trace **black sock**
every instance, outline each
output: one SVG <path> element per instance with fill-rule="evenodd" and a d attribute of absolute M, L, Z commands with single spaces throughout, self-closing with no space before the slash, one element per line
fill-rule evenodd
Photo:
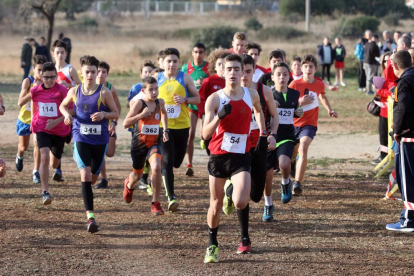
<path fill-rule="evenodd" d="M 94 210 L 93 201 L 93 193 L 91 185 L 92 182 L 81 182 L 82 184 L 82 194 L 84 202 L 85 210 L 88 211 L 92 211 Z"/>
<path fill-rule="evenodd" d="M 217 235 L 218 229 L 218 225 L 216 228 L 212 229 L 208 226 L 209 236 L 209 246 L 212 245 L 218 246 Z"/>
<path fill-rule="evenodd" d="M 59 164 L 56 169 L 61 170 L 61 162 L 59 162 Z"/>
<path fill-rule="evenodd" d="M 226 190 L 225 192 L 228 197 L 232 197 L 233 189 L 233 185 L 231 184 Z"/>
<path fill-rule="evenodd" d="M 237 210 L 237 214 L 239 223 L 241 230 L 241 236 L 242 240 L 249 240 L 248 228 L 249 222 L 249 204 L 247 204 L 247 206 L 242 210 Z"/>
<path fill-rule="evenodd" d="M 381 152 L 380 155 L 381 159 L 383 159 L 389 154 L 385 152 Z"/>
<path fill-rule="evenodd" d="M 148 179 L 149 174 L 143 174 L 142 176 L 142 180 L 143 178 L 146 182 Z"/>

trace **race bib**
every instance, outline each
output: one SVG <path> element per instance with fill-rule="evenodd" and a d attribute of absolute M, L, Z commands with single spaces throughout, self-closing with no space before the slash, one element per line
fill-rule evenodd
<path fill-rule="evenodd" d="M 38 104 L 39 108 L 39 115 L 43 117 L 57 117 L 58 115 L 57 108 L 57 104 L 55 103 L 43 103 L 39 102 Z"/>
<path fill-rule="evenodd" d="M 101 135 L 101 125 L 93 125 L 81 124 L 80 126 L 80 130 L 81 134 L 86 135 Z"/>
<path fill-rule="evenodd" d="M 158 135 L 159 133 L 159 124 L 155 125 L 147 125 L 143 124 L 141 130 L 141 134 L 148 135 Z"/>
<path fill-rule="evenodd" d="M 181 112 L 181 105 L 165 105 L 166 111 L 167 111 L 167 115 L 169 119 L 173 119 L 178 118 Z"/>
<path fill-rule="evenodd" d="M 319 105 L 318 97 L 317 93 L 313 92 L 314 91 L 309 91 L 309 95 L 313 96 L 314 100 L 311 104 L 306 105 L 302 106 L 304 112 L 307 111 L 314 109 L 320 106 Z"/>
<path fill-rule="evenodd" d="M 250 126 L 250 130 L 255 130 L 259 129 L 259 127 L 255 117 L 254 113 L 252 113 L 251 123 Z"/>
<path fill-rule="evenodd" d="M 279 125 L 280 124 L 290 125 L 293 124 L 294 113 L 294 109 L 290 108 L 278 108 L 279 121 Z"/>
<path fill-rule="evenodd" d="M 232 153 L 240 153 L 244 154 L 246 151 L 246 144 L 248 136 L 247 134 L 236 134 L 225 132 L 224 131 L 221 147 L 222 150 Z"/>
<path fill-rule="evenodd" d="M 25 106 L 25 110 L 31 112 L 31 101 L 27 102 Z"/>

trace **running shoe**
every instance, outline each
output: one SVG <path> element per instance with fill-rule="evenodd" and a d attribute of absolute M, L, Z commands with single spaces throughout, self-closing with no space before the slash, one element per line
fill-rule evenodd
<path fill-rule="evenodd" d="M 270 222 L 274 221 L 273 214 L 274 208 L 273 204 L 272 206 L 264 206 L 263 214 L 262 219 L 265 222 Z"/>
<path fill-rule="evenodd" d="M 156 216 L 160 215 L 164 215 L 164 212 L 162 208 L 161 207 L 160 202 L 154 202 L 152 203 L 151 204 L 151 213 L 155 215 Z"/>
<path fill-rule="evenodd" d="M 291 176 L 293 178 L 295 178 L 296 168 L 296 159 L 291 165 L 290 177 Z"/>
<path fill-rule="evenodd" d="M 104 189 L 108 188 L 108 180 L 107 180 L 103 178 L 104 179 L 101 179 L 100 183 L 99 183 L 93 187 L 96 189 Z"/>
<path fill-rule="evenodd" d="M 338 83 L 336 82 L 332 85 L 334 86 L 338 86 Z"/>
<path fill-rule="evenodd" d="M 377 158 L 372 160 L 371 163 L 371 164 L 376 165 L 378 165 L 382 160 L 381 156 L 380 156 Z"/>
<path fill-rule="evenodd" d="M 95 233 L 99 231 L 99 227 L 94 218 L 90 218 L 88 221 L 87 228 L 87 232 L 91 233 L 91 234 Z"/>
<path fill-rule="evenodd" d="M 130 190 L 127 186 L 129 182 L 129 177 L 127 177 L 124 182 L 124 190 L 123 197 L 126 203 L 130 203 L 132 200 L 133 193 L 134 189 Z"/>
<path fill-rule="evenodd" d="M 32 177 L 33 183 L 37 184 L 41 183 L 40 174 L 38 171 L 34 173 L 33 173 Z"/>
<path fill-rule="evenodd" d="M 52 202 L 52 198 L 50 194 L 49 193 L 49 192 L 44 191 L 42 197 L 43 206 L 44 205 L 50 205 Z"/>
<path fill-rule="evenodd" d="M 293 186 L 293 195 L 296 196 L 300 196 L 302 193 L 302 188 L 300 182 L 296 181 L 295 182 Z"/>
<path fill-rule="evenodd" d="M 23 158 L 18 158 L 20 157 L 16 156 L 15 167 L 16 165 L 16 169 L 19 173 L 20 172 L 23 170 Z"/>
<path fill-rule="evenodd" d="M 281 184 L 281 202 L 285 204 L 289 203 L 292 197 L 292 184 L 290 178 L 288 184 Z"/>
<path fill-rule="evenodd" d="M 343 82 L 340 83 L 342 87 L 346 87 L 346 84 Z"/>
<path fill-rule="evenodd" d="M 53 180 L 57 182 L 64 182 L 65 180 L 65 179 L 62 174 L 62 171 L 60 169 L 56 169 L 54 174 L 53 176 Z"/>
<path fill-rule="evenodd" d="M 363 88 L 359 88 L 358 90 L 359 92 L 363 92 Z"/>
<path fill-rule="evenodd" d="M 231 215 L 234 211 L 235 209 L 234 204 L 231 197 L 227 195 L 226 191 L 232 183 L 230 180 L 227 180 L 224 187 L 224 191 L 223 208 L 222 206 L 223 212 L 227 215 Z"/>
<path fill-rule="evenodd" d="M 194 171 L 192 166 L 190 167 L 188 167 L 186 173 L 187 176 L 194 176 Z"/>
<path fill-rule="evenodd" d="M 146 179 L 142 178 L 141 178 L 139 183 L 139 187 L 137 187 L 141 190 L 147 189 L 148 183 Z"/>
<path fill-rule="evenodd" d="M 175 196 L 172 196 L 170 200 L 169 199 L 168 209 L 170 212 L 174 212 L 177 211 L 179 204 Z"/>
<path fill-rule="evenodd" d="M 211 245 L 207 248 L 206 253 L 204 259 L 204 263 L 217 263 L 218 261 L 218 246 L 214 245 Z"/>
<path fill-rule="evenodd" d="M 243 239 L 239 246 L 237 250 L 237 254 L 250 254 L 251 252 L 251 243 L 249 239 Z"/>
<path fill-rule="evenodd" d="M 387 224 L 386 227 L 387 230 L 402 232 L 414 232 L 414 228 L 410 227 L 404 226 L 399 222 L 392 224 Z"/>
<path fill-rule="evenodd" d="M 153 192 L 151 184 L 151 179 L 148 183 L 147 188 L 146 187 L 148 195 L 152 196 L 153 194 Z"/>

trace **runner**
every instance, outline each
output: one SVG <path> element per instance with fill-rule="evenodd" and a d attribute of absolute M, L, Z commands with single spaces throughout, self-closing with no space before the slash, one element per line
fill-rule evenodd
<path fill-rule="evenodd" d="M 258 65 L 257 65 L 259 58 L 260 54 L 262 51 L 262 49 L 260 45 L 256 43 L 250 43 L 246 44 L 246 50 L 247 54 L 253 58 L 256 65 L 253 77 L 253 82 L 258 82 L 261 76 L 267 72 L 267 69 Z"/>
<path fill-rule="evenodd" d="M 209 243 L 204 260 L 205 263 L 218 262 L 218 246 L 217 235 L 224 194 L 223 189 L 227 178 L 230 178 L 234 186 L 233 199 L 241 229 L 241 243 L 236 253 L 243 254 L 250 253 L 251 244 L 248 232 L 249 214 L 249 202 L 251 188 L 250 167 L 251 162 L 249 138 L 252 108 L 254 109 L 261 133 L 256 149 L 260 151 L 267 151 L 267 135 L 265 129 L 264 119 L 259 96 L 255 90 L 241 87 L 241 79 L 243 72 L 243 62 L 241 56 L 232 54 L 226 57 L 224 71 L 226 82 L 225 88 L 216 92 L 209 97 L 206 103 L 206 114 L 204 123 L 203 134 L 204 140 L 213 137 L 209 146 L 211 153 L 207 168 L 209 173 L 210 197 L 210 205 L 207 217 L 209 236 Z"/>
<path fill-rule="evenodd" d="M 94 211 L 94 204 L 92 186 L 98 178 L 104 159 L 109 141 L 109 133 L 108 129 L 109 119 L 118 119 L 119 115 L 116 105 L 111 92 L 101 84 L 96 84 L 99 61 L 93 56 L 89 56 L 83 60 L 82 69 L 82 73 L 84 80 L 84 84 L 74 87 L 70 89 L 67 96 L 60 106 L 60 110 L 65 117 L 64 121 L 67 126 L 73 124 L 72 130 L 74 145 L 74 157 L 81 175 L 82 194 L 87 217 L 88 219 L 87 231 L 92 234 L 100 230 L 95 220 Z M 73 116 L 68 112 L 68 108 L 73 102 L 75 106 L 75 115 Z"/>
<path fill-rule="evenodd" d="M 83 80 L 82 71 L 80 68 L 78 71 L 77 69 L 77 74 L 79 78 L 79 79 L 81 82 L 81 83 L 85 82 Z M 88 56 L 87 55 L 83 55 L 85 56 L 80 57 L 80 64 L 82 64 L 84 59 Z"/>
<path fill-rule="evenodd" d="M 183 65 L 181 70 L 186 74 L 190 75 L 193 80 L 197 90 L 199 90 L 205 78 L 209 77 L 208 66 L 209 66 L 208 62 L 204 60 L 205 56 L 205 48 L 204 44 L 197 42 L 193 47 L 192 54 L 193 58 L 193 62 Z M 189 139 L 187 145 L 187 151 L 186 155 L 187 167 L 186 176 L 194 176 L 194 170 L 192 165 L 194 150 L 194 141 L 197 124 L 199 116 L 198 113 L 197 105 L 193 105 L 189 104 L 190 120 L 190 128 Z"/>
<path fill-rule="evenodd" d="M 267 71 L 266 73 L 259 78 L 258 82 L 263 84 L 269 87 L 273 88 L 274 84 L 273 80 L 272 79 L 272 73 L 271 68 L 273 68 L 275 64 L 282 62 L 286 62 L 286 55 L 284 51 L 280 49 L 276 49 L 269 54 L 268 62 L 270 67 L 266 69 Z"/>
<path fill-rule="evenodd" d="M 200 103 L 197 105 L 199 118 L 200 117 L 203 121 L 203 117 L 205 113 L 205 103 L 208 97 L 215 92 L 225 87 L 224 70 L 224 58 L 231 54 L 228 50 L 216 49 L 209 54 L 208 60 L 209 64 L 208 68 L 210 76 L 204 80 L 199 90 L 200 99 Z M 203 122 L 200 127 L 200 145 L 202 149 L 206 149 L 207 154 L 210 155 L 210 152 L 208 148 L 209 143 L 211 139 L 204 141 L 202 134 Z"/>
<path fill-rule="evenodd" d="M 247 37 L 245 33 L 241 32 L 236 32 L 233 37 L 232 44 L 232 48 L 228 50 L 232 53 L 241 55 L 245 53 L 245 47 L 247 39 Z"/>
<path fill-rule="evenodd" d="M 294 80 L 300 79 L 304 76 L 303 75 L 301 67 L 302 58 L 298 56 L 296 56 L 292 58 L 290 65 L 291 70 L 290 74 L 290 78 Z M 283 73 L 281 71 L 279 74 L 280 77 L 278 78 L 282 77 Z"/>
<path fill-rule="evenodd" d="M 252 81 L 255 68 L 254 59 L 248 55 L 243 55 L 243 74 L 241 80 L 242 87 L 246 87 L 257 91 L 259 96 L 263 114 L 264 116 L 265 130 L 268 135 L 270 129 L 272 134 L 268 136 L 269 148 L 276 148 L 276 137 L 279 121 L 279 117 L 276 109 L 276 105 L 270 88 L 260 83 L 256 83 Z M 250 153 L 252 157 L 251 168 L 251 187 L 250 198 L 255 202 L 259 202 L 262 197 L 266 182 L 266 177 L 267 155 L 266 151 L 256 151 L 255 148 L 258 142 L 260 134 L 259 127 L 255 117 L 254 112 L 253 111 L 250 126 L 249 143 L 251 148 Z M 233 186 L 230 180 L 227 180 L 224 188 L 226 196 L 224 197 L 223 212 L 228 215 L 234 212 L 234 205 L 232 201 L 232 196 Z"/>
<path fill-rule="evenodd" d="M 163 50 L 159 51 L 159 52 L 157 56 L 157 60 L 158 66 L 160 70 L 160 72 L 164 71 L 164 59 L 165 53 L 164 55 L 164 50 Z"/>
<path fill-rule="evenodd" d="M 44 205 L 49 205 L 52 201 L 49 191 L 49 163 L 53 168 L 57 169 L 61 159 L 65 142 L 65 138 L 70 132 L 70 127 L 66 126 L 63 121 L 64 118 L 58 108 L 61 103 L 67 94 L 67 87 L 56 83 L 57 73 L 54 63 L 48 62 L 43 64 L 42 69 L 42 74 L 43 84 L 39 84 L 35 86 L 30 90 L 31 96 L 32 117 L 31 124 L 31 130 L 35 133 L 40 155 L 40 176 L 43 194 L 42 195 L 42 201 Z M 73 106 L 68 106 L 72 111 Z"/>
<path fill-rule="evenodd" d="M 4 177 L 6 174 L 6 164 L 4 160 L 0 158 L 0 177 Z M 0 116 L 3 115 L 4 115 L 6 108 L 5 109 L 3 98 L 1 94 L 0 95 Z"/>
<path fill-rule="evenodd" d="M 6 110 L 5 106 L 4 105 L 4 101 L 2 96 L 0 93 L 0 115 L 4 115 L 4 114 Z"/>
<path fill-rule="evenodd" d="M 23 80 L 21 91 L 19 97 L 18 104 L 21 109 L 16 122 L 16 132 L 19 137 L 19 141 L 17 154 L 15 163 L 16 169 L 20 173 L 23 169 L 23 162 L 24 152 L 28 150 L 30 139 L 31 129 L 30 131 L 31 123 L 31 97 L 30 90 L 32 87 L 42 83 L 42 67 L 45 62 L 46 64 L 46 57 L 38 55 L 36 55 L 33 60 L 34 72 L 34 77 L 30 76 Z M 39 150 L 36 139 L 36 135 L 33 135 L 33 140 L 34 150 L 33 148 L 34 166 L 32 176 L 33 183 L 37 184 L 41 182 L 40 178 L 39 169 L 40 159 Z"/>
<path fill-rule="evenodd" d="M 168 118 L 169 134 L 169 140 L 161 143 L 161 150 L 163 154 L 163 167 L 162 169 L 163 179 L 169 201 L 168 210 L 172 212 L 176 211 L 179 205 L 174 192 L 174 177 L 173 168 L 179 168 L 185 156 L 189 133 L 190 123 L 188 104 L 196 105 L 200 102 L 198 92 L 191 77 L 178 70 L 180 55 L 179 51 L 174 48 L 167 48 L 164 52 L 164 67 L 165 71 L 158 73 L 159 97 L 165 101 Z"/>
<path fill-rule="evenodd" d="M 291 165 L 291 160 L 296 142 L 293 120 L 294 117 L 299 117 L 303 115 L 303 109 L 299 107 L 299 92 L 288 87 L 289 79 L 289 66 L 285 62 L 277 63 L 273 69 L 273 79 L 275 83 L 273 91 L 273 99 L 279 103 L 278 109 L 279 121 L 279 125 L 277 133 L 277 149 L 268 152 L 267 159 L 267 170 L 266 185 L 264 193 L 265 203 L 262 220 L 266 222 L 274 221 L 273 217 L 274 207 L 272 201 L 272 182 L 275 169 L 280 168 L 282 174 L 281 187 L 281 201 L 285 204 L 291 200 L 292 194 L 292 185 L 289 176 Z"/>
<path fill-rule="evenodd" d="M 109 64 L 104 61 L 101 61 L 98 67 L 97 84 L 103 84 L 104 87 L 108 88 L 111 92 L 117 108 L 119 115 L 121 112 L 121 106 L 119 100 L 117 91 L 115 87 L 111 83 L 106 80 L 109 74 L 110 68 Z M 116 134 L 117 119 L 112 119 L 109 123 L 109 127 L 108 129 L 110 136 L 106 154 L 107 157 L 113 157 L 115 153 L 116 148 L 117 132 Z M 101 171 L 102 180 L 98 184 L 93 187 L 99 189 L 103 189 L 108 188 L 108 178 L 106 172 L 106 164 L 105 159 Z"/>
<path fill-rule="evenodd" d="M 304 113 L 302 117 L 294 119 L 295 134 L 300 143 L 296 145 L 292 159 L 295 160 L 298 152 L 299 152 L 299 158 L 296 165 L 295 180 L 293 187 L 293 195 L 298 196 L 302 194 L 302 190 L 301 183 L 303 180 L 307 164 L 307 153 L 310 145 L 316 134 L 319 109 L 319 99 L 328 112 L 329 116 L 337 118 L 338 114 L 331 107 L 325 93 L 325 85 L 322 81 L 315 79 L 315 75 L 317 68 L 317 59 L 312 55 L 306 55 L 302 61 L 302 66 L 303 78 L 293 81 L 288 87 L 300 92 L 300 97 L 299 104 L 303 109 Z"/>
<path fill-rule="evenodd" d="M 150 163 L 152 172 L 152 182 L 153 200 L 151 204 L 151 213 L 155 215 L 163 215 L 164 213 L 159 201 L 160 192 L 162 179 L 161 174 L 161 169 L 162 159 L 160 147 L 158 143 L 159 131 L 159 127 L 161 120 L 164 127 L 162 141 L 168 142 L 168 118 L 164 100 L 158 98 L 158 85 L 156 79 L 152 77 L 147 77 L 142 80 L 142 94 L 144 94 L 144 98 L 139 100 L 134 104 L 124 120 L 124 128 L 134 126 L 134 135 L 131 144 L 131 156 L 133 164 L 133 172 L 124 180 L 124 199 L 127 203 L 131 202 L 135 185 L 141 177 L 144 169 L 144 165 L 147 160 Z"/>

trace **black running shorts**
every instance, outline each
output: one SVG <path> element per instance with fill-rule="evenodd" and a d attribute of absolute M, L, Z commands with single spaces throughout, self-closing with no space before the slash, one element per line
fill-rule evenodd
<path fill-rule="evenodd" d="M 291 141 L 287 141 L 279 146 L 277 149 L 270 151 L 267 152 L 267 170 L 274 169 L 278 168 L 278 160 L 281 155 L 285 155 L 291 159 L 292 158 L 295 145 L 295 143 Z"/>
<path fill-rule="evenodd" d="M 36 135 L 37 142 L 39 149 L 46 147 L 50 149 L 52 153 L 57 159 L 61 159 L 65 143 L 66 137 L 63 137 L 46 133 L 44 132 L 37 132 Z"/>
<path fill-rule="evenodd" d="M 226 154 L 216 155 L 211 155 L 207 165 L 208 173 L 213 176 L 217 178 L 228 178 L 243 171 L 246 171 L 250 173 L 251 163 L 251 157 L 250 153 L 241 154 L 235 153 L 230 153 Z"/>

